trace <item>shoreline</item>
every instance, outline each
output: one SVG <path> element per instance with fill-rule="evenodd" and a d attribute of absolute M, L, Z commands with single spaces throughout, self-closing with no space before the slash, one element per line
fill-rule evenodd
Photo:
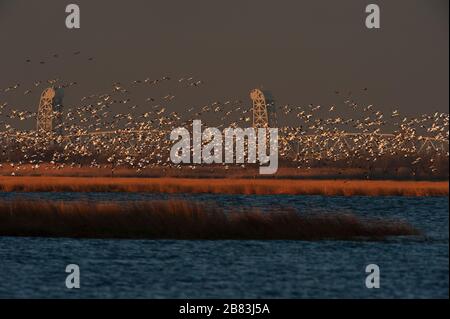
<path fill-rule="evenodd" d="M 279 179 L 336 180 L 379 180 L 444 181 L 449 180 L 448 165 L 441 168 L 441 173 L 428 173 L 399 165 L 395 165 L 390 168 L 339 167 L 329 166 L 305 168 L 280 165 L 275 175 L 259 175 L 259 165 L 246 165 L 244 169 L 240 166 L 231 166 L 225 169 L 223 165 L 215 164 L 204 166 L 196 166 L 192 168 L 184 166 L 178 168 L 165 166 L 149 167 L 138 170 L 124 166 L 100 165 L 96 167 L 90 167 L 82 165 L 68 166 L 43 163 L 37 166 L 29 164 L 0 163 L 0 176 L 43 177 L 89 177 L 152 178 L 222 179 Z"/>
<path fill-rule="evenodd" d="M 92 177 L 60 177 L 8 176 L 0 176 L 0 192 L 127 192 L 160 193 L 182 193 L 256 195 L 314 195 L 337 196 L 449 196 L 449 186 L 448 181 L 410 181 L 388 180 L 359 180 L 353 179 L 349 180 L 301 179 L 270 179 L 212 178 L 152 178 Z"/>

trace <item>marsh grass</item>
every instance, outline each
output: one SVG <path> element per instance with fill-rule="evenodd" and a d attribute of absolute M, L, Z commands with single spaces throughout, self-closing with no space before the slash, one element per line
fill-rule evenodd
<path fill-rule="evenodd" d="M 160 193 L 204 193 L 227 194 L 266 195 L 315 195 L 338 196 L 448 196 L 449 192 L 448 181 L 442 182 L 418 181 L 394 181 L 388 180 L 378 181 L 356 180 L 310 180 L 268 179 L 198 179 L 176 178 L 147 178 L 65 177 L 24 177 L 0 177 L 0 191 L 7 192 L 137 192 Z"/>
<path fill-rule="evenodd" d="M 274 240 L 322 240 L 326 239 L 345 240 L 363 239 L 368 240 L 377 240 L 392 236 L 413 236 L 420 235 L 419 231 L 404 222 L 374 219 L 370 220 L 362 219 L 350 214 L 301 214 L 293 210 L 270 212 L 260 212 L 255 210 L 235 212 L 226 212 L 216 207 L 207 206 L 194 202 L 174 200 L 118 203 L 36 201 L 35 201 L 0 201 L 0 236 L 57 237 L 90 238 L 169 239 L 202 240 L 236 239 Z"/>

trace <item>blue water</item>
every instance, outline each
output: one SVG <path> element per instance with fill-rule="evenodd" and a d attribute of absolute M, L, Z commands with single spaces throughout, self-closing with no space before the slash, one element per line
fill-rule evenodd
<path fill-rule="evenodd" d="M 122 201 L 175 198 L 202 201 L 235 210 L 246 207 L 258 207 L 262 209 L 293 207 L 299 211 L 328 213 L 349 212 L 366 217 L 380 217 L 405 220 L 425 233 L 424 238 L 399 238 L 376 242 L 342 241 L 187 241 L 165 240 L 95 240 L 0 237 L 0 298 L 289 298 L 449 298 L 449 214 L 448 197 L 348 197 L 290 196 L 183 195 L 108 193 L 44 193 L 34 194 L 0 193 L 0 200 L 21 198 L 32 199 L 107 201 Z M 72 263 L 80 265 L 81 274 L 81 288 L 69 290 L 65 285 L 65 266 Z M 366 289 L 365 284 L 365 266 L 374 263 L 380 266 L 380 289 Z"/>

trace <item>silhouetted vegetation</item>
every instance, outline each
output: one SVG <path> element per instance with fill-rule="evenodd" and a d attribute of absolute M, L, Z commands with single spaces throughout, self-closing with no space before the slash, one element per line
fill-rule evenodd
<path fill-rule="evenodd" d="M 350 214 L 304 214 L 294 211 L 259 212 L 255 210 L 235 212 L 225 212 L 218 208 L 185 201 L 172 201 L 129 202 L 124 204 L 107 203 L 24 201 L 0 201 L 0 235 L 5 236 L 73 237 L 78 238 L 116 238 L 216 240 L 221 239 L 294 240 L 323 240 L 327 239 L 344 240 L 364 239 L 369 240 L 377 240 L 392 236 L 418 236 L 421 232 L 404 222 L 375 219 L 362 219 Z"/>

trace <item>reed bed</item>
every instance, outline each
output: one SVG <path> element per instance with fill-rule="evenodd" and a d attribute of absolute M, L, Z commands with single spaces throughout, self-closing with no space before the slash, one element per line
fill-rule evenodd
<path fill-rule="evenodd" d="M 60 237 L 83 238 L 103 238 L 211 240 L 229 239 L 256 240 L 377 240 L 392 236 L 418 236 L 420 232 L 405 222 L 374 219 L 370 220 L 362 219 L 350 214 L 302 214 L 293 210 L 272 212 L 247 211 L 233 212 L 226 212 L 216 207 L 206 206 L 195 202 L 171 200 L 121 203 L 34 201 L 15 201 L 0 201 L 0 236 Z"/>
<path fill-rule="evenodd" d="M 449 196 L 449 186 L 448 181 L 435 182 L 429 181 L 401 181 L 385 180 L 381 181 L 359 180 L 300 180 L 278 179 L 207 179 L 165 178 L 111 178 L 101 177 L 97 178 L 77 177 L 0 177 L 0 191 L 7 192 L 138 192 L 161 193 L 203 193 L 226 194 L 269 195 L 315 195 L 340 196 Z"/>

